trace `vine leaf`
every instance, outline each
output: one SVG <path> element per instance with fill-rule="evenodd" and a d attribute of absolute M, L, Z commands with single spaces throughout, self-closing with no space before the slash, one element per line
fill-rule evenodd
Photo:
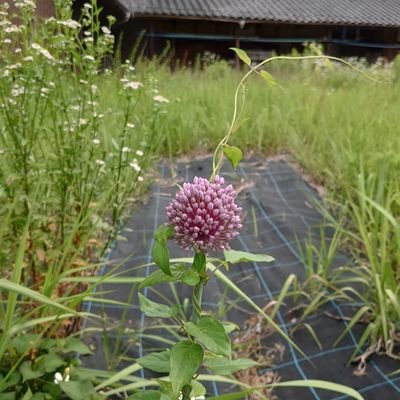
<path fill-rule="evenodd" d="M 137 363 L 143 367 L 159 373 L 170 373 L 170 351 L 163 351 L 161 352 L 156 352 L 148 354 L 136 360 Z"/>
<path fill-rule="evenodd" d="M 269 73 L 265 70 L 261 70 L 259 73 L 266 82 L 271 86 L 277 85 L 276 81 L 274 79 L 270 73 Z"/>
<path fill-rule="evenodd" d="M 238 165 L 243 158 L 243 153 L 238 147 L 226 145 L 223 147 L 223 151 L 225 155 L 231 164 L 234 169 L 236 169 Z"/>
<path fill-rule="evenodd" d="M 184 385 L 188 384 L 192 381 L 192 377 L 196 374 L 203 360 L 204 354 L 202 347 L 198 344 L 187 341 L 182 341 L 173 346 L 170 352 L 170 379 L 173 391 L 174 397 L 178 397 L 181 390 Z"/>
<path fill-rule="evenodd" d="M 170 268 L 170 258 L 167 242 L 173 235 L 175 229 L 171 226 L 167 226 L 161 225 L 154 234 L 154 243 L 152 249 L 152 257 L 155 263 L 164 273 L 168 275 L 172 275 Z"/>
<path fill-rule="evenodd" d="M 165 318 L 169 318 L 173 317 L 177 315 L 179 311 L 179 304 L 172 307 L 169 307 L 165 305 L 154 302 L 150 300 L 146 297 L 140 293 L 138 293 L 140 309 L 146 316 L 152 317 Z"/>
<path fill-rule="evenodd" d="M 250 58 L 244 50 L 238 48 L 232 47 L 231 46 L 230 50 L 233 50 L 239 58 L 241 60 L 247 65 L 250 66 L 251 64 L 251 60 Z"/>
<path fill-rule="evenodd" d="M 201 317 L 197 323 L 189 322 L 185 323 L 185 328 L 189 334 L 194 337 L 208 350 L 216 354 L 222 355 L 230 357 L 231 353 L 231 346 L 229 338 L 227 334 L 223 325 L 218 321 L 210 317 Z"/>
<path fill-rule="evenodd" d="M 215 373 L 221 375 L 227 375 L 232 374 L 240 370 L 260 365 L 254 361 L 249 359 L 241 358 L 233 360 L 223 357 L 217 357 L 215 358 L 211 358 L 206 360 L 204 364 L 205 366 Z"/>
<path fill-rule="evenodd" d="M 225 250 L 224 253 L 225 259 L 226 261 L 231 263 L 232 264 L 236 264 L 240 262 L 270 262 L 274 261 L 274 258 L 268 255 L 262 254 L 254 254 L 246 252 L 233 250 Z"/>

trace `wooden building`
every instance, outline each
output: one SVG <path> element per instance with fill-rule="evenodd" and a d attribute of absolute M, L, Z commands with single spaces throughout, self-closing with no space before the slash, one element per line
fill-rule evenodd
<path fill-rule="evenodd" d="M 54 16 L 55 12 L 54 4 L 53 0 L 34 0 L 36 7 L 34 15 L 38 18 L 48 18 Z M 0 0 L 0 4 L 5 4 L 7 3 L 9 8 L 8 8 L 10 15 L 18 14 L 18 9 L 15 4 L 19 0 Z"/>
<path fill-rule="evenodd" d="M 392 59 L 400 49 L 400 0 L 197 0 L 98 0 L 105 14 L 114 14 L 119 22 L 113 30 L 119 35 L 123 57 L 128 58 L 134 48 L 140 35 L 144 32 L 142 46 L 147 57 L 160 53 L 169 45 L 173 54 L 184 62 L 193 59 L 198 53 L 211 52 L 225 58 L 233 57 L 228 47 L 238 46 L 261 58 L 272 51 L 282 54 L 288 53 L 294 48 L 302 51 L 304 42 L 315 42 L 323 44 L 326 54 L 344 57 L 349 56 L 362 56 L 372 60 L 380 56 Z M 76 7 L 85 0 L 76 0 Z"/>

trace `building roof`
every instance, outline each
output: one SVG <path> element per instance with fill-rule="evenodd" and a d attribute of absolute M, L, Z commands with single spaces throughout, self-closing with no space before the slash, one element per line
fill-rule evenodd
<path fill-rule="evenodd" d="M 308 24 L 323 24 L 392 27 L 400 27 L 400 0 L 118 0 L 130 10 L 132 17 L 142 16 L 147 17 L 196 18 L 218 20 L 234 20 L 241 21 Z"/>

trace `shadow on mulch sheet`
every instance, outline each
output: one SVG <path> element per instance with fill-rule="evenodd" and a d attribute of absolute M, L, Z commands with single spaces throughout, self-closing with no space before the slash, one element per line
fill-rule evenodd
<path fill-rule="evenodd" d="M 294 273 L 301 281 L 304 275 L 304 268 L 299 250 L 299 244 L 312 237 L 316 244 L 320 243 L 323 218 L 318 211 L 319 198 L 316 192 L 302 177 L 291 164 L 284 160 L 256 160 L 242 163 L 234 172 L 226 162 L 221 175 L 239 191 L 238 201 L 245 211 L 243 232 L 231 244 L 233 249 L 272 255 L 276 261 L 269 263 L 245 263 L 232 266 L 227 276 L 261 307 L 265 307 L 280 291 L 288 276 Z M 373 356 L 364 376 L 354 376 L 352 367 L 345 366 L 355 347 L 363 326 L 352 329 L 336 348 L 332 345 L 346 327 L 346 320 L 327 317 L 326 312 L 342 317 L 351 315 L 351 306 L 330 302 L 320 313 L 309 316 L 306 321 L 316 332 L 324 349 L 319 348 L 306 329 L 297 329 L 293 336 L 295 342 L 307 355 L 308 361 L 288 343 L 263 324 L 257 324 L 257 317 L 253 310 L 215 278 L 205 287 L 203 309 L 215 312 L 225 311 L 225 318 L 245 328 L 240 335 L 253 334 L 261 344 L 253 348 L 244 348 L 247 355 L 261 358 L 270 367 L 244 377 L 254 384 L 271 381 L 278 375 L 281 381 L 313 379 L 322 379 L 349 386 L 359 391 L 366 400 L 386 399 L 391 400 L 400 399 L 400 376 L 388 376 L 400 366 L 387 357 Z M 149 199 L 126 223 L 121 235 L 126 239 L 117 242 L 103 273 L 120 264 L 119 270 L 123 276 L 141 276 L 149 274 L 153 269 L 149 267 L 134 268 L 151 261 L 152 236 L 155 228 L 166 221 L 165 208 L 177 191 L 176 183 L 192 180 L 194 176 L 210 177 L 211 171 L 211 157 L 171 165 L 166 162 L 161 163 L 158 182 L 152 186 Z M 117 328 L 107 330 L 107 345 L 102 334 L 93 334 L 87 339 L 95 349 L 95 355 L 81 359 L 86 367 L 107 369 L 109 356 L 114 353 L 120 360 L 117 369 L 121 369 L 149 351 L 165 349 L 174 337 L 168 330 L 160 330 L 151 319 L 144 316 L 138 309 L 136 293 L 132 296 L 132 284 L 104 284 L 98 290 L 108 292 L 105 297 L 130 304 L 128 308 L 113 305 L 101 306 L 95 303 L 89 304 L 91 312 L 104 315 L 109 323 Z M 349 398 L 333 392 L 308 388 L 285 388 L 275 390 L 274 395 L 283 400 L 343 400 Z M 174 301 L 169 284 L 152 289 L 144 290 L 144 294 L 155 301 L 168 298 Z M 292 326 L 292 316 L 288 314 L 288 308 L 282 307 L 276 318 L 277 322 L 287 333 Z M 209 395 L 217 396 L 235 390 L 225 384 L 207 383 Z M 350 260 L 343 254 L 337 253 L 334 266 L 349 264 Z M 184 288 L 179 287 L 175 294 L 182 301 L 190 295 Z M 186 256 L 177 248 L 172 246 L 171 255 L 178 257 Z M 323 227 L 326 241 L 334 234 L 331 228 Z M 95 327 L 91 321 L 86 328 Z M 158 334 L 163 340 L 154 340 Z M 125 320 L 122 328 L 117 327 Z"/>

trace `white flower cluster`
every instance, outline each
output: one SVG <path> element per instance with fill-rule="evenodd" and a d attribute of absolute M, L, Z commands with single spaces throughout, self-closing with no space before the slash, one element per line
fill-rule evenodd
<path fill-rule="evenodd" d="M 31 47 L 40 54 L 44 57 L 50 61 L 55 62 L 55 60 L 53 56 L 51 55 L 49 51 L 38 44 L 36 43 L 32 43 Z"/>
<path fill-rule="evenodd" d="M 54 382 L 55 384 L 59 384 L 62 382 L 68 382 L 70 379 L 70 374 L 69 376 L 70 370 L 70 368 L 66 368 L 64 372 L 64 374 L 59 373 L 61 372 L 56 372 L 54 376 Z"/>
<path fill-rule="evenodd" d="M 157 95 L 153 97 L 153 100 L 160 103 L 169 103 L 169 100 L 161 95 Z"/>
<path fill-rule="evenodd" d="M 130 81 L 125 79 L 121 79 L 122 83 L 124 84 L 124 88 L 127 89 L 137 90 L 141 87 L 143 87 L 143 85 L 141 82 L 135 81 Z"/>
<path fill-rule="evenodd" d="M 16 8 L 24 9 L 35 10 L 36 8 L 36 4 L 34 1 L 30 0 L 20 0 L 15 2 L 14 4 Z"/>

